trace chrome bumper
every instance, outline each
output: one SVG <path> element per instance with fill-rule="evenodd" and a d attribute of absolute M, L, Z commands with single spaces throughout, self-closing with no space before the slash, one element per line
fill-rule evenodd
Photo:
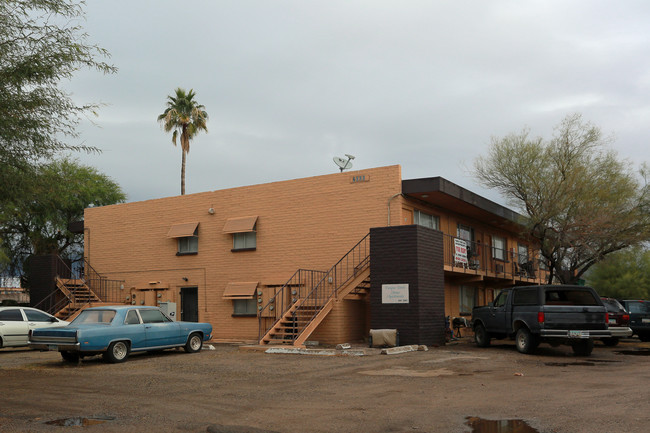
<path fill-rule="evenodd" d="M 632 335 L 633 333 L 632 329 L 628 327 L 613 327 L 608 330 L 611 332 L 611 336 L 614 337 L 628 337 Z"/>
<path fill-rule="evenodd" d="M 58 343 L 54 342 L 50 343 L 38 343 L 29 341 L 29 345 L 30 349 L 44 351 L 69 351 L 76 352 L 80 351 L 80 343 Z"/>
<path fill-rule="evenodd" d="M 554 330 L 542 329 L 540 333 L 541 337 L 548 338 L 582 339 L 607 338 L 612 336 L 611 330 Z"/>

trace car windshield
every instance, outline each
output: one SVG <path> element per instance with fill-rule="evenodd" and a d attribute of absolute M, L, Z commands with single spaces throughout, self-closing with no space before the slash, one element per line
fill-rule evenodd
<path fill-rule="evenodd" d="M 116 312 L 113 310 L 83 310 L 79 315 L 79 316 L 72 321 L 71 324 L 108 324 L 112 321 L 115 316 Z"/>
<path fill-rule="evenodd" d="M 628 302 L 628 309 L 630 313 L 650 314 L 650 302 L 634 301 L 630 302 Z"/>
<path fill-rule="evenodd" d="M 623 307 L 617 300 L 611 299 L 602 299 L 603 302 L 606 307 L 608 312 L 623 312 L 625 311 Z"/>

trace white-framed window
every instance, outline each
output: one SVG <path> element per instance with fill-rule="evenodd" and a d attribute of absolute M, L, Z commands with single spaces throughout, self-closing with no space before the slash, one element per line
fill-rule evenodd
<path fill-rule="evenodd" d="M 506 260 L 506 240 L 504 237 L 496 236 L 492 236 L 492 258 L 499 260 Z"/>
<path fill-rule="evenodd" d="M 414 210 L 414 223 L 429 228 L 439 230 L 439 217 L 434 215 L 427 214 L 418 210 Z"/>
<path fill-rule="evenodd" d="M 529 262 L 528 252 L 528 248 L 527 245 L 518 244 L 518 255 L 517 262 L 520 264 L 525 264 Z"/>
<path fill-rule="evenodd" d="M 198 253 L 198 228 L 194 232 L 193 236 L 183 237 L 178 237 L 178 255 L 187 254 L 191 254 Z"/>
<path fill-rule="evenodd" d="M 548 267 L 546 259 L 543 256 L 541 250 L 539 250 L 538 253 L 538 258 L 539 268 L 543 270 L 548 270 Z"/>
<path fill-rule="evenodd" d="M 254 231 L 249 232 L 233 233 L 233 250 L 256 249 L 256 232 Z"/>
<path fill-rule="evenodd" d="M 459 302 L 459 313 L 471 313 L 473 308 L 476 304 L 476 299 L 477 291 L 476 287 L 464 286 L 460 286 L 459 291 Z"/>
<path fill-rule="evenodd" d="M 258 303 L 256 299 L 233 299 L 233 315 L 257 315 L 257 305 Z"/>

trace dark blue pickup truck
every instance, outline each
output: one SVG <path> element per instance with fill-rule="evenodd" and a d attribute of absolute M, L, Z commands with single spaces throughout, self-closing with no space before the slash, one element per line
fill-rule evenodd
<path fill-rule="evenodd" d="M 555 346 L 563 344 L 571 345 L 575 354 L 581 356 L 589 356 L 593 349 L 593 340 L 611 337 L 611 331 L 608 330 L 606 309 L 597 293 L 591 287 L 563 285 L 542 285 L 540 286 L 525 286 L 509 288 L 501 291 L 495 300 L 486 306 L 474 308 L 472 314 L 472 325 L 475 335 L 475 343 L 481 347 L 488 347 L 491 339 L 515 338 L 517 350 L 522 353 L 532 353 L 540 343 L 545 342 Z"/>

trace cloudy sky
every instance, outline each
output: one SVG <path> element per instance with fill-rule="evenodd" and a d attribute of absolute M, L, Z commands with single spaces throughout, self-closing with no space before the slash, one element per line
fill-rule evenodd
<path fill-rule="evenodd" d="M 84 143 L 102 148 L 102 155 L 77 155 L 82 162 L 94 166 L 121 184 L 131 202 L 180 194 L 181 152 L 155 121 L 175 87 L 192 88 L 210 116 L 207 133 L 193 139 L 187 162 L 186 193 L 192 193 L 338 172 L 332 157 L 355 154 L 354 170 L 400 163 L 404 179 L 440 176 L 501 203 L 498 194 L 479 187 L 470 174 L 474 158 L 486 152 L 490 139 L 529 127 L 534 135 L 549 137 L 564 116 L 577 112 L 616 138 L 613 147 L 634 166 L 650 157 L 650 1 L 493 0 L 489 1 L 279 0 L 186 1 L 150 0 L 88 1 L 84 26 L 93 42 L 109 50 L 118 74 L 105 76 L 93 71 L 82 71 L 66 86 L 77 102 L 105 102 L 94 125 L 84 121 L 81 127 Z"/>

